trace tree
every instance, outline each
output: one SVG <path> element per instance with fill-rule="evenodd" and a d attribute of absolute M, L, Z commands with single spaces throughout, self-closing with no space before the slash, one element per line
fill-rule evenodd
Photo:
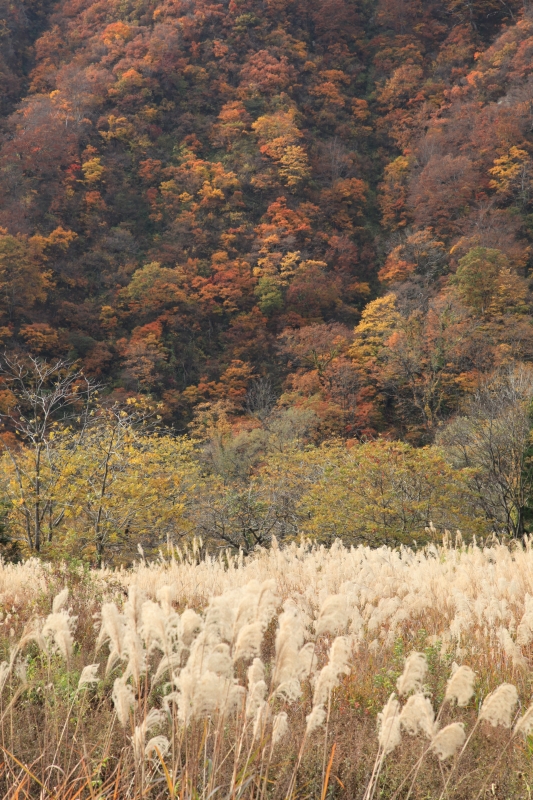
<path fill-rule="evenodd" d="M 476 504 L 496 533 L 504 532 L 512 536 L 522 536 L 530 527 L 533 505 L 533 462 L 532 437 L 533 369 L 528 365 L 519 365 L 504 371 L 499 371 L 485 379 L 473 396 L 465 400 L 462 414 L 451 421 L 439 435 L 438 440 L 453 466 L 472 470 L 470 480 L 475 496 Z"/>
<path fill-rule="evenodd" d="M 189 458 L 191 447 L 188 441 L 158 431 L 154 409 L 135 401 L 108 405 L 99 402 L 97 390 L 76 367 L 65 362 L 48 363 L 38 358 L 4 358 L 1 375 L 5 387 L 1 396 L 3 425 L 0 484 L 6 503 L 5 528 L 8 535 L 27 553 L 40 553 L 47 556 L 69 554 L 90 559 L 100 565 L 107 553 L 116 559 L 132 560 L 140 543 L 150 552 L 164 544 L 169 536 L 181 536 L 178 528 L 188 487 L 196 471 Z"/>
<path fill-rule="evenodd" d="M 216 481 L 210 481 L 204 484 L 193 517 L 194 530 L 201 536 L 203 541 L 211 548 L 230 548 L 248 555 L 256 548 L 269 546 L 274 536 L 281 542 L 285 542 L 297 536 L 299 528 L 299 515 L 297 509 L 298 494 L 293 485 L 287 483 L 285 474 L 282 481 L 267 480 L 260 478 L 253 478 L 248 486 L 224 487 Z"/>
<path fill-rule="evenodd" d="M 44 247 L 41 237 L 13 236 L 8 234 L 6 229 L 0 229 L 0 305 L 4 314 L 10 320 L 15 315 L 26 312 L 38 302 L 43 302 L 47 296 L 47 291 L 51 286 L 51 273 L 44 268 Z"/>
<path fill-rule="evenodd" d="M 303 136 L 295 122 L 295 114 L 293 109 L 288 111 L 279 111 L 271 115 L 260 116 L 251 126 L 258 137 L 261 152 L 273 160 L 277 166 L 280 177 L 285 185 L 290 188 L 295 188 L 310 175 L 307 153 L 304 148 L 298 143 Z"/>
<path fill-rule="evenodd" d="M 525 207 L 529 203 L 532 187 L 532 162 L 527 151 L 512 145 L 508 153 L 494 160 L 494 166 L 488 171 L 492 178 L 490 185 L 496 192 L 497 196 L 503 199 L 515 199 L 520 206 Z"/>
<path fill-rule="evenodd" d="M 362 543 L 372 546 L 410 544 L 415 540 L 424 542 L 428 537 L 427 529 L 435 526 L 439 531 L 461 529 L 467 536 L 485 531 L 483 523 L 473 512 L 474 502 L 468 483 L 468 470 L 456 470 L 447 464 L 442 451 L 434 447 L 414 448 L 400 441 L 376 440 L 348 448 L 338 444 L 327 444 L 307 454 L 308 464 L 314 466 L 316 476 L 303 491 L 298 509 L 302 516 L 301 532 L 327 544 L 338 538 L 355 545 Z"/>
<path fill-rule="evenodd" d="M 422 276 L 429 281 L 433 281 L 446 271 L 446 252 L 444 243 L 435 239 L 431 228 L 419 231 L 406 231 L 406 236 L 399 245 L 395 246 L 389 254 L 385 263 L 378 275 L 381 281 L 391 283 L 404 280 L 413 274 Z"/>
<path fill-rule="evenodd" d="M 153 428 L 153 414 L 133 401 L 125 406 L 98 407 L 84 431 L 83 444 L 66 464 L 65 477 L 68 483 L 68 505 L 56 545 L 56 552 L 81 553 L 101 567 L 105 557 L 110 556 L 115 563 L 132 561 L 140 545 L 146 554 L 153 554 L 165 544 L 182 536 L 188 527 L 183 523 L 183 510 L 197 470 L 190 459 L 191 445 L 185 438 L 178 438 Z M 61 454 L 68 455 L 71 448 L 70 437 L 64 435 L 59 450 Z"/>
<path fill-rule="evenodd" d="M 10 504 L 9 522 L 17 528 L 19 540 L 23 538 L 27 551 L 40 553 L 43 545 L 43 530 L 49 542 L 64 518 L 65 504 L 57 501 L 68 464 L 82 443 L 97 390 L 76 367 L 64 361 L 47 362 L 39 358 L 4 356 L 0 368 L 0 376 L 3 386 L 0 419 L 2 425 L 3 471 L 0 478 L 3 494 Z M 61 453 L 57 446 L 57 434 L 73 426 L 68 448 Z"/>
<path fill-rule="evenodd" d="M 416 224 L 425 227 L 434 226 L 436 230 L 449 234 L 456 226 L 458 218 L 466 213 L 474 197 L 474 192 L 480 181 L 480 177 L 472 160 L 463 155 L 447 155 L 441 156 L 433 155 L 413 182 L 409 200 Z"/>
<path fill-rule="evenodd" d="M 480 315 L 491 313 L 503 313 L 509 310 L 525 310 L 528 293 L 528 287 L 526 282 L 510 269 L 509 260 L 500 250 L 477 246 L 460 259 L 454 282 L 462 299 Z"/>

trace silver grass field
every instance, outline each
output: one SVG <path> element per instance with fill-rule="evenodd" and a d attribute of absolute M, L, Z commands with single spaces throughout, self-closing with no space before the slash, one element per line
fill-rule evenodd
<path fill-rule="evenodd" d="M 531 797 L 533 740 L 533 554 L 529 541 L 465 546 L 459 538 L 421 550 L 333 546 L 330 550 L 303 542 L 259 552 L 246 559 L 223 552 L 218 558 L 200 557 L 197 546 L 148 563 L 142 559 L 131 569 L 90 571 L 31 560 L 21 565 L 0 565 L 1 729 L 0 784 L 3 798 L 109 798 L 320 798 L 524 798 Z"/>

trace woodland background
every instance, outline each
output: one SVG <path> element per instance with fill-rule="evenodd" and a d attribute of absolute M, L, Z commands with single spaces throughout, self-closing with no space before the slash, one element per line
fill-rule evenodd
<path fill-rule="evenodd" d="M 333 497 L 353 501 L 354 463 L 369 457 L 377 476 L 366 496 L 369 510 L 380 497 L 384 510 L 363 530 L 352 531 L 356 541 L 388 528 L 392 498 L 401 495 L 391 536 L 421 533 L 439 515 L 412 476 L 432 482 L 431 497 L 441 497 L 442 526 L 470 526 L 469 532 L 522 534 L 530 525 L 533 328 L 530 278 L 533 220 L 533 18 L 527 3 L 501 0 L 232 0 L 220 3 L 203 0 L 63 0 L 58 3 L 32 0 L 0 4 L 0 339 L 9 359 L 75 362 L 86 377 L 105 386 L 106 409 L 152 404 L 168 432 L 192 437 L 197 487 L 216 479 L 218 507 L 237 497 L 222 524 L 209 504 L 208 517 L 186 529 L 211 536 L 239 525 L 247 532 L 229 543 L 265 543 L 273 534 L 316 533 L 326 540 L 340 531 L 324 510 L 293 509 L 302 487 L 272 505 L 273 487 L 287 486 L 287 463 L 313 487 L 341 469 Z M 0 396 L 5 452 L 21 453 L 15 434 L 25 407 L 13 387 L 13 369 L 3 368 Z M 31 478 L 32 499 L 22 515 L 48 514 L 49 530 L 58 493 L 40 497 Z M 400 461 L 404 471 L 384 490 L 382 465 Z M 12 485 L 3 490 L 10 510 L 23 507 Z M 260 480 L 253 515 L 247 498 Z M 132 531 L 123 517 L 113 530 Z M 267 533 L 257 538 L 257 513 Z M 80 514 L 79 503 L 60 501 Z"/>

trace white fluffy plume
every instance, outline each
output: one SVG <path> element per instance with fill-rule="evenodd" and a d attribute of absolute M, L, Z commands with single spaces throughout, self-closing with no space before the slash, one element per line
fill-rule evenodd
<path fill-rule="evenodd" d="M 275 746 L 287 734 L 289 729 L 288 720 L 288 716 L 286 712 L 280 712 L 273 718 L 272 733 L 272 745 Z"/>
<path fill-rule="evenodd" d="M 518 701 L 518 695 L 515 685 L 504 683 L 486 697 L 482 705 L 479 715 L 479 720 L 485 720 L 495 727 L 500 725 L 506 728 L 510 728 L 512 723 L 512 718 L 514 710 Z"/>
<path fill-rule="evenodd" d="M 309 715 L 306 716 L 306 735 L 309 735 L 315 730 L 323 725 L 326 719 L 326 713 L 325 708 L 321 705 L 314 705 Z"/>
<path fill-rule="evenodd" d="M 533 733 L 533 703 L 527 709 L 523 715 L 517 722 L 513 730 L 513 735 L 521 734 L 525 736 L 526 738 Z"/>
<path fill-rule="evenodd" d="M 62 591 L 57 594 L 53 600 L 52 609 L 52 613 L 58 613 L 63 610 L 68 600 L 69 594 L 69 590 L 66 586 Z"/>
<path fill-rule="evenodd" d="M 97 683 L 99 679 L 98 680 L 97 674 L 99 667 L 99 662 L 94 664 L 86 665 L 83 669 L 80 676 L 78 684 L 78 689 L 82 688 L 83 686 Z"/>
<path fill-rule="evenodd" d="M 390 753 L 401 743 L 400 705 L 393 692 L 384 708 L 378 715 L 378 740 L 384 756 Z"/>
<path fill-rule="evenodd" d="M 339 684 L 339 676 L 342 674 L 350 674 L 350 668 L 349 664 L 351 652 L 351 640 L 347 637 L 340 636 L 335 639 L 330 649 L 329 658 L 328 662 L 320 672 L 317 678 L 313 698 L 313 704 L 318 705 L 325 704 L 331 691 Z"/>
<path fill-rule="evenodd" d="M 133 708 L 135 701 L 135 696 L 132 688 L 122 677 L 115 679 L 113 688 L 112 698 L 119 722 L 124 728 L 128 723 L 131 709 Z"/>
<path fill-rule="evenodd" d="M 319 636 L 325 633 L 337 634 L 346 629 L 349 619 L 347 596 L 342 594 L 328 596 L 322 605 L 318 618 L 315 624 L 316 635 Z"/>
<path fill-rule="evenodd" d="M 464 707 L 467 705 L 474 693 L 474 687 L 476 678 L 476 674 L 470 667 L 463 665 L 458 667 L 455 663 L 452 668 L 452 676 L 448 679 L 444 700 L 450 702 L 456 702 L 459 707 Z"/>
<path fill-rule="evenodd" d="M 397 689 L 400 696 L 404 696 L 412 692 L 419 692 L 422 690 L 424 681 L 427 673 L 427 661 L 424 654 L 417 652 L 412 652 L 406 660 L 403 672 L 397 681 Z"/>
<path fill-rule="evenodd" d="M 410 695 L 400 714 L 400 720 L 401 726 L 408 734 L 413 735 L 422 734 L 431 739 L 435 732 L 434 711 L 430 700 L 421 693 Z"/>
<path fill-rule="evenodd" d="M 71 617 L 65 609 L 60 611 L 51 613 L 46 619 L 41 631 L 41 635 L 46 642 L 50 650 L 61 653 L 65 660 L 69 661 L 72 654 L 73 643 L 73 630 L 77 618 Z"/>
<path fill-rule="evenodd" d="M 430 745 L 431 749 L 441 761 L 445 760 L 453 756 L 464 743 L 466 738 L 463 723 L 454 722 L 441 729 L 434 737 Z"/>

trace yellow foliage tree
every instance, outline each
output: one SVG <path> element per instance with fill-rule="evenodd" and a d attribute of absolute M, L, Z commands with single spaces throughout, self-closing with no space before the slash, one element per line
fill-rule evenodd
<path fill-rule="evenodd" d="M 84 433 L 83 444 L 70 459 L 71 437 L 63 435 L 57 451 L 67 459 L 62 482 L 65 509 L 64 522 L 57 534 L 52 549 L 60 553 L 79 553 L 100 565 L 107 555 L 116 563 L 131 561 L 138 549 L 152 553 L 184 531 L 183 512 L 188 494 L 193 484 L 195 470 L 190 458 L 192 447 L 189 440 L 149 429 L 149 421 L 143 420 L 135 406 L 126 407 L 100 408 Z"/>
<path fill-rule="evenodd" d="M 14 235 L 8 234 L 6 229 L 0 228 L 0 310 L 10 318 L 19 313 L 25 313 L 36 304 L 46 301 L 48 289 L 53 286 L 51 270 L 46 269 L 46 263 L 54 249 L 66 250 L 77 235 L 58 227 L 47 236 L 35 235 L 31 237 L 21 234 Z"/>
<path fill-rule="evenodd" d="M 138 412 L 116 407 L 108 409 L 100 408 L 92 413 L 90 423 L 81 430 L 56 424 L 51 430 L 37 463 L 34 448 L 22 447 L 16 452 L 3 452 L 1 460 L 3 494 L 9 501 L 6 524 L 11 537 L 20 543 L 22 552 L 29 554 L 35 550 L 35 516 L 39 524 L 39 552 L 47 557 L 64 556 L 83 558 L 99 565 L 108 557 L 114 564 L 131 562 L 140 547 L 148 553 L 153 553 L 184 532 L 187 527 L 183 515 L 188 490 L 192 488 L 195 469 L 190 458 L 192 446 L 188 440 L 150 430 L 140 421 Z"/>
<path fill-rule="evenodd" d="M 355 339 L 348 352 L 349 356 L 361 365 L 376 357 L 383 348 L 387 340 L 398 326 L 401 320 L 396 303 L 396 297 L 392 292 L 367 304 L 361 316 L 361 320 L 355 329 Z"/>
<path fill-rule="evenodd" d="M 480 315 L 490 314 L 517 313 L 526 311 L 529 291 L 527 282 L 511 269 L 507 256 L 499 250 L 477 246 L 459 260 L 459 265 L 453 281 L 462 299 Z"/>
<path fill-rule="evenodd" d="M 258 137 L 261 152 L 271 158 L 278 167 L 279 174 L 286 186 L 293 188 L 297 186 L 311 174 L 306 151 L 298 142 L 302 137 L 302 133 L 295 124 L 293 111 L 279 111 L 270 115 L 261 116 L 252 124 L 252 128 Z"/>
<path fill-rule="evenodd" d="M 508 153 L 494 160 L 494 165 L 488 172 L 493 176 L 489 184 L 501 198 L 515 197 L 523 206 L 529 201 L 531 193 L 533 172 L 531 158 L 525 150 L 512 146 Z"/>
<path fill-rule="evenodd" d="M 149 550 L 156 550 L 178 531 L 186 497 L 186 487 L 190 489 L 197 471 L 191 459 L 192 444 L 185 438 L 178 438 L 158 430 L 153 410 L 132 400 L 124 406 L 99 404 L 96 389 L 71 365 L 61 362 L 50 364 L 40 359 L 9 359 L 5 357 L 0 372 L 4 385 L 0 417 L 3 427 L 0 461 L 0 492 L 7 510 L 6 529 L 24 554 L 41 553 L 47 556 L 68 554 L 86 558 L 100 564 L 106 554 L 120 560 L 131 560 L 140 544 Z"/>
<path fill-rule="evenodd" d="M 427 541 L 434 525 L 439 532 L 460 529 L 466 535 L 488 533 L 487 525 L 476 513 L 474 496 L 469 485 L 470 471 L 454 469 L 447 464 L 441 451 L 434 447 L 416 448 L 399 441 L 380 440 L 357 445 L 348 449 L 340 442 L 309 451 L 305 456 L 310 469 L 315 470 L 316 480 L 302 493 L 299 509 L 302 521 L 299 530 L 315 539 L 327 543 L 338 537 L 351 544 L 387 545 L 412 544 L 413 540 Z"/>

